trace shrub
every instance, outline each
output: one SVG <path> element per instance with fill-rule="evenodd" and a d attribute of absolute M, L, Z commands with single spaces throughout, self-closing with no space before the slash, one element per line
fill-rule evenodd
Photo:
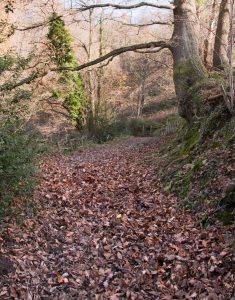
<path fill-rule="evenodd" d="M 90 128 L 88 128 L 89 133 L 94 140 L 99 143 L 103 143 L 113 139 L 115 137 L 116 137 L 127 134 L 128 132 L 127 124 L 125 120 L 118 120 L 114 113 L 109 110 L 105 105 L 102 105 L 96 115 L 92 117 Z"/>
<path fill-rule="evenodd" d="M 139 119 L 137 118 L 135 119 L 131 119 L 128 124 L 128 128 L 130 133 L 134 136 L 152 136 L 153 133 L 156 128 L 156 123 L 150 120 Z"/>
<path fill-rule="evenodd" d="M 36 157 L 38 152 L 36 150 L 35 135 L 33 135 L 25 128 L 19 128 L 19 124 L 7 124 L 0 129 L 0 221 L 6 215 L 11 212 L 11 205 L 14 196 L 29 196 L 34 185 L 35 173 L 36 171 L 34 165 Z"/>

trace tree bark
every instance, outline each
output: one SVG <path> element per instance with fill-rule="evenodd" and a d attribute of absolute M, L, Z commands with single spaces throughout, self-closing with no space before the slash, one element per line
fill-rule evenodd
<path fill-rule="evenodd" d="M 218 0 L 213 0 L 212 7 L 210 12 L 211 12 L 208 25 L 208 33 L 204 41 L 204 48 L 203 57 L 204 65 L 208 68 L 210 68 L 212 65 L 213 47 L 213 42 L 214 32 L 216 20 L 216 15 L 218 4 Z"/>
<path fill-rule="evenodd" d="M 228 60 L 227 73 L 229 88 L 228 86 L 229 93 L 226 93 L 226 91 L 223 85 L 222 86 L 223 94 L 226 105 L 231 114 L 234 114 L 234 85 L 233 64 L 233 58 L 234 38 L 234 25 L 233 27 L 234 21 L 234 0 L 230 0 L 229 7 L 229 28 L 228 41 L 227 54 Z"/>
<path fill-rule="evenodd" d="M 192 100 L 192 96 L 190 90 L 195 84 L 205 76 L 205 69 L 199 54 L 198 37 L 198 32 L 199 30 L 195 1 L 191 0 L 186 1 L 182 0 L 174 0 L 175 7 L 174 12 L 174 29 L 171 41 L 171 49 L 173 57 L 173 74 L 176 94 L 179 102 L 179 114 L 188 121 L 190 125 L 193 121 L 194 116 L 197 112 L 197 104 Z"/>
<path fill-rule="evenodd" d="M 143 113 L 143 109 L 145 100 L 145 78 L 142 78 L 141 83 L 140 92 L 138 102 L 138 106 L 137 117 L 141 117 Z"/>
<path fill-rule="evenodd" d="M 230 0 L 222 0 L 220 7 L 218 22 L 216 33 L 214 49 L 213 56 L 213 67 L 220 69 L 223 69 L 224 67 L 229 65 L 229 62 L 227 49 L 229 40 L 230 20 Z"/>
<path fill-rule="evenodd" d="M 109 3 L 101 3 L 89 5 L 83 5 L 77 10 L 82 11 L 84 11 L 95 8 L 103 8 L 108 7 L 118 9 L 125 9 L 123 10 L 129 9 L 133 9 L 141 7 L 146 6 L 157 8 L 165 9 L 170 10 L 168 9 L 173 9 L 173 7 L 172 5 L 156 4 L 148 2 L 141 2 L 136 4 L 130 5 L 124 5 Z"/>
<path fill-rule="evenodd" d="M 101 65 L 97 72 L 97 99 L 96 112 L 96 116 L 98 116 L 102 99 L 102 81 L 104 74 L 104 70 L 102 66 Z M 103 18 L 103 11 L 102 11 L 99 22 L 99 57 L 102 57 L 104 54 L 104 37 Z"/>

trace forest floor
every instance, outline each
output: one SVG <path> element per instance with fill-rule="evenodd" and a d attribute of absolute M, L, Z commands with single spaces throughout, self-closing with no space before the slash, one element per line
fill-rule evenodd
<path fill-rule="evenodd" d="M 173 196 L 166 196 L 156 186 L 156 166 L 150 163 L 160 142 L 155 138 L 130 138 L 67 156 L 59 155 L 49 156 L 40 163 L 40 171 L 37 187 L 35 192 L 36 214 L 26 220 L 20 225 L 10 219 L 1 230 L 0 241 L 0 299 L 62 299 L 108 299 L 112 300 L 123 299 L 206 299 L 210 300 L 221 299 L 234 299 L 234 274 L 231 244 L 232 240 L 232 228 L 216 224 L 203 228 L 195 215 L 183 210 L 175 209 L 178 199 Z"/>

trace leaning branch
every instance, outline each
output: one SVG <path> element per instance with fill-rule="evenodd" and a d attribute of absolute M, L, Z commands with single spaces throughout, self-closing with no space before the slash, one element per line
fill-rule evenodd
<path fill-rule="evenodd" d="M 28 76 L 17 82 L 8 82 L 0 86 L 0 92 L 10 91 L 25 84 L 29 84 L 33 81 L 41 77 L 43 77 L 47 75 L 49 73 L 45 71 L 46 72 L 41 73 L 37 72 L 34 72 Z"/>
<path fill-rule="evenodd" d="M 139 2 L 141 3 L 130 5 L 123 5 L 108 3 L 99 4 L 89 5 L 82 4 L 80 8 L 77 9 L 80 11 L 85 11 L 96 8 L 102 8 L 109 7 L 117 9 L 133 9 L 141 7 L 146 6 L 163 9 L 174 9 L 174 6 L 172 5 L 156 4 L 148 2 Z"/>
<path fill-rule="evenodd" d="M 133 51 L 144 49 L 149 49 L 153 50 L 155 48 L 165 49 L 166 48 L 170 48 L 170 44 L 164 41 L 160 41 L 156 42 L 152 42 L 140 44 L 137 44 L 129 46 L 123 47 L 113 50 L 110 52 L 94 60 L 81 65 L 76 67 L 66 67 L 54 68 L 50 70 L 53 71 L 79 71 L 86 68 L 100 63 L 110 58 L 111 57 L 117 56 L 123 53 Z"/>

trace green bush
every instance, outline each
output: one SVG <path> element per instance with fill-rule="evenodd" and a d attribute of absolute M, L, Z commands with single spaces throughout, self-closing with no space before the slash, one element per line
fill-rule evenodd
<path fill-rule="evenodd" d="M 26 128 L 19 129 L 19 125 L 6 124 L 0 130 L 0 222 L 4 216 L 5 216 L 11 212 L 11 205 L 14 196 L 29 196 L 34 185 L 35 173 L 35 160 L 38 152 L 36 147 L 35 136 L 30 133 Z"/>

